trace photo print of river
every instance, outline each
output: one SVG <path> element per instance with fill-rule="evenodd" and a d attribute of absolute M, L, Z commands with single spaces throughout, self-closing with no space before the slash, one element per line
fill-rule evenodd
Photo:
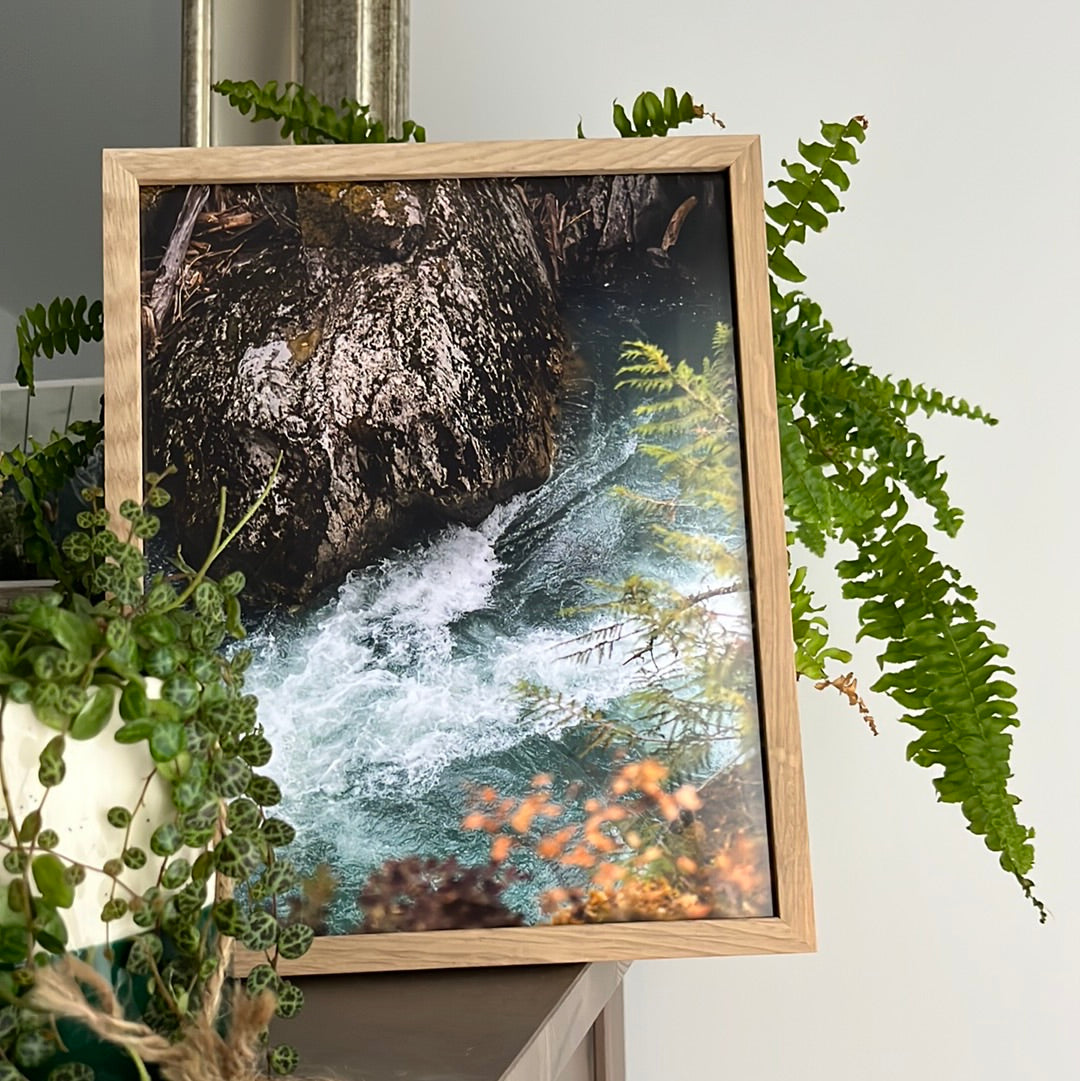
<path fill-rule="evenodd" d="M 325 934 L 772 916 L 774 908 L 750 599 L 734 345 L 728 186 L 724 173 L 145 187 L 141 191 L 144 453 L 147 469 L 176 468 L 152 558 L 162 565 L 179 546 L 192 564 L 209 550 L 222 485 L 237 516 L 282 462 L 270 495 L 214 571 L 243 570 L 248 685 L 276 754 L 265 769 L 282 787 L 281 814 L 298 829 L 289 855 L 309 885 L 293 910 Z"/>

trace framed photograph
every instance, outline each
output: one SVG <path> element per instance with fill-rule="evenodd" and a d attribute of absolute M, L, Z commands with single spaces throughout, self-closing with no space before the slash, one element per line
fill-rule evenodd
<path fill-rule="evenodd" d="M 813 950 L 813 917 L 792 650 L 758 138 L 750 136 L 500 143 L 105 151 L 106 499 L 139 498 L 144 472 L 173 468 L 170 505 L 148 555 L 162 565 L 178 546 L 192 563 L 209 549 L 221 486 L 235 509 L 246 506 L 281 462 L 270 497 L 240 535 L 219 569 L 244 571 L 249 686 L 277 755 L 267 767 L 283 791 L 283 814 L 299 831 L 289 854 L 319 899 L 315 946 L 283 972 L 306 973 Z"/>

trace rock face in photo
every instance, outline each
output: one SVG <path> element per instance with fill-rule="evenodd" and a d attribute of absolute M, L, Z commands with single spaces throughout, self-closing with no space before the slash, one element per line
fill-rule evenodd
<path fill-rule="evenodd" d="M 255 196 L 260 242 L 238 242 L 234 254 L 222 258 L 227 242 L 213 239 L 214 267 L 185 294 L 182 311 L 145 362 L 144 392 L 154 403 L 148 414 L 148 464 L 177 466 L 167 531 L 184 537 L 188 561 L 200 558 L 210 542 L 220 485 L 228 488 L 231 522 L 258 492 L 281 453 L 281 474 L 266 505 L 239 537 L 225 563 L 246 572 L 249 596 L 262 603 L 300 604 L 389 548 L 408 543 L 423 528 L 455 521 L 478 524 L 496 504 L 547 479 L 553 457 L 552 430 L 565 346 L 547 268 L 537 246 L 530 217 L 518 190 L 503 182 L 428 181 L 261 187 Z"/>
<path fill-rule="evenodd" d="M 727 199 L 725 177 L 718 175 L 706 178 L 692 174 L 612 174 L 587 177 L 549 178 L 524 178 L 521 184 L 550 268 L 557 283 L 582 279 L 625 278 L 634 273 L 650 272 L 652 287 L 685 292 L 685 281 L 668 272 L 678 266 L 691 276 L 726 274 Z"/>

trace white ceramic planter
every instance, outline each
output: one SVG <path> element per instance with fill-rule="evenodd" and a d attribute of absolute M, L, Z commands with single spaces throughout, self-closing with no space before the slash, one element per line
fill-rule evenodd
<path fill-rule="evenodd" d="M 147 778 L 155 771 L 146 743 L 120 744 L 112 738 L 121 721 L 115 710 L 109 725 L 96 737 L 87 741 L 67 740 L 65 750 L 66 774 L 64 780 L 49 791 L 42 814 L 42 826 L 58 833 L 57 854 L 97 868 L 122 855 L 125 831 L 109 825 L 105 815 L 113 805 L 134 809 Z M 2 750 L 3 767 L 18 820 L 39 806 L 45 791 L 38 781 L 39 753 L 58 733 L 40 722 L 28 705 L 7 702 L 1 718 L 3 735 Z M 123 938 L 139 931 L 129 915 L 104 925 L 100 913 L 112 890 L 112 881 L 102 873 L 90 871 L 76 891 L 74 906 L 61 912 L 69 933 L 68 949 L 82 949 Z M 155 884 L 162 862 L 149 851 L 150 836 L 156 826 L 172 818 L 172 807 L 167 783 L 155 776 L 150 782 L 143 803 L 132 822 L 128 844 L 144 848 L 149 858 L 144 869 L 123 871 L 122 880 L 139 893 Z M 0 866 L 0 887 L 6 886 L 13 876 Z"/>

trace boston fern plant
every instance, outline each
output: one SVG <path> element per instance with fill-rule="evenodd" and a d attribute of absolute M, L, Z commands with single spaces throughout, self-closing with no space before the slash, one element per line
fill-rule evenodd
<path fill-rule="evenodd" d="M 921 437 L 908 426 L 912 414 L 941 412 L 993 424 L 997 421 L 979 408 L 908 380 L 893 381 L 852 360 L 849 343 L 834 336 L 818 305 L 794 286 L 805 279 L 788 252 L 811 232 L 822 232 L 849 186 L 848 167 L 857 162 L 856 145 L 865 139 L 866 119 L 857 116 L 845 124 L 821 124 L 820 141 L 799 144 L 799 161 L 783 162 L 787 176 L 770 184 L 780 198 L 765 205 L 785 507 L 793 530 L 789 537 L 822 558 L 827 540 L 853 542 L 855 555 L 836 564 L 845 596 L 859 601 L 860 635 L 884 642 L 878 661 L 884 671 L 872 689 L 890 695 L 904 711 L 900 719 L 919 730 L 907 753 L 918 765 L 941 768 L 933 783 L 940 800 L 959 803 L 972 832 L 981 835 L 1046 920 L 1046 910 L 1032 892 L 1033 831 L 1016 820 L 1016 797 L 1009 792 L 1011 728 L 1017 725 L 1014 686 L 1005 680 L 1007 648 L 989 637 L 993 625 L 976 614 L 976 591 L 933 554 L 926 532 L 908 519 L 911 502 L 930 506 L 937 530 L 954 537 L 963 515 L 950 501 L 940 460 L 927 458 Z M 850 653 L 829 643 L 827 620 L 813 602 L 804 567 L 794 569 L 791 585 L 798 674 L 851 691 L 851 681 L 827 676 L 826 664 L 850 661 Z M 671 128 L 709 114 L 688 95 L 667 87 L 662 95 L 647 91 L 638 95 L 629 112 L 616 101 L 611 120 L 621 137 L 665 136 Z M 255 116 L 286 120 L 282 130 L 297 142 L 313 141 L 254 84 L 221 83 L 215 88 L 245 112 L 255 105 Z M 338 124 L 323 124 L 319 140 L 349 141 L 350 103 L 345 102 Z"/>
<path fill-rule="evenodd" d="M 857 116 L 846 124 L 822 124 L 820 141 L 799 144 L 800 161 L 782 163 L 789 176 L 770 185 L 781 197 L 766 207 L 779 421 L 786 511 L 797 539 L 816 556 L 824 556 L 827 539 L 849 543 L 855 554 L 836 563 L 845 596 L 859 601 L 860 635 L 885 643 L 877 658 L 883 673 L 871 689 L 888 694 L 903 710 L 900 720 L 919 732 L 907 755 L 921 766 L 941 768 L 933 783 L 941 801 L 959 803 L 971 831 L 981 836 L 1046 920 L 1045 908 L 1032 892 L 1033 830 L 1019 823 L 1014 809 L 1019 799 L 1009 792 L 1011 728 L 1018 724 L 1005 646 L 989 636 L 995 625 L 977 615 L 975 590 L 932 552 L 927 532 L 908 518 L 911 504 L 922 503 L 932 511 L 935 529 L 952 538 L 962 525 L 962 512 L 949 500 L 940 459 L 928 459 L 921 437 L 908 425 L 911 415 L 941 413 L 996 424 L 982 409 L 907 380 L 894 381 L 852 361 L 849 343 L 834 335 L 819 306 L 794 287 L 805 279 L 788 253 L 807 233 L 824 229 L 849 184 L 845 167 L 857 161 L 856 146 L 865 139 L 866 120 Z M 793 608 L 804 615 L 796 624 L 799 673 L 823 681 L 826 660 L 849 660 L 849 654 L 829 648 L 825 619 L 814 610 L 803 572 L 796 571 L 792 581 Z"/>
<path fill-rule="evenodd" d="M 68 938 L 64 917 L 83 889 L 99 890 L 104 878 L 108 897 L 101 911 L 101 941 L 109 940 L 109 926 L 130 916 L 140 933 L 111 945 L 112 963 L 147 987 L 137 1014 L 145 1032 L 179 1040 L 205 1007 L 209 986 L 220 988 L 227 962 L 222 949 L 227 936 L 271 959 L 301 957 L 313 939 L 312 927 L 287 920 L 283 898 L 298 886 L 298 876 L 277 851 L 295 838 L 293 828 L 271 812 L 282 796 L 276 783 L 262 771 L 273 751 L 256 718 L 256 699 L 243 691 L 249 652 L 222 648 L 244 635 L 238 598 L 245 584 L 239 571 L 213 581 L 210 566 L 265 500 L 275 477 L 234 527 L 226 532 L 226 497 L 222 491 L 215 540 L 202 567 L 190 567 L 178 553 L 174 572 L 150 574 L 139 544 L 159 530 L 155 510 L 169 502 L 162 476 L 149 475 L 143 503 L 128 500 L 120 507 L 123 529 L 111 522 L 99 490 L 87 489 L 78 528 L 59 545 L 67 574 L 51 592 L 21 596 L 0 620 L 0 750 L 18 705 L 29 706 L 43 731 L 37 773 L 42 795 L 29 807 L 17 804 L 22 778 L 7 775 L 15 760 L 0 759 L 0 849 L 9 881 L 0 899 L 0 1078 L 18 1081 L 25 1071 L 48 1067 L 63 1045 L 46 1017 L 24 1006 L 35 1003 L 35 970 L 52 955 L 65 955 Z M 94 740 L 145 746 L 147 775 L 133 804 L 80 810 L 77 822 L 65 821 L 50 793 L 60 785 L 79 786 L 79 767 L 69 767 L 71 745 Z M 278 977 L 272 964 L 263 964 L 247 978 L 253 996 L 273 990 L 278 1016 L 294 1015 L 303 1001 L 299 988 Z M 88 815 L 85 827 L 111 836 L 115 855 L 93 867 L 67 846 Z M 165 813 L 151 823 L 144 842 L 133 829 L 150 815 L 147 799 L 155 784 L 166 790 Z M 52 1081 L 88 1081 L 87 1064 L 60 1057 L 49 1075 Z M 285 1045 L 269 1050 L 269 1064 L 283 1074 L 295 1067 L 296 1053 Z M 133 888 L 131 874 L 157 868 L 149 888 Z"/>
<path fill-rule="evenodd" d="M 996 424 L 981 408 L 910 381 L 880 376 L 852 359 L 849 343 L 835 335 L 819 306 L 798 287 L 804 279 L 791 252 L 838 211 L 868 123 L 857 116 L 844 124 L 821 124 L 820 139 L 798 145 L 798 160 L 782 163 L 787 175 L 769 186 L 778 197 L 766 205 L 780 443 L 790 543 L 823 558 L 830 540 L 844 543 L 847 554 L 835 565 L 845 596 L 859 602 L 860 635 L 883 643 L 877 658 L 883 673 L 872 688 L 891 697 L 918 734 L 908 747 L 909 759 L 938 771 L 933 781 L 939 800 L 959 803 L 971 831 L 981 836 L 1046 920 L 1044 905 L 1033 895 L 1033 831 L 1018 821 L 1010 788 L 1011 728 L 1018 724 L 1006 647 L 989 636 L 994 626 L 977 614 L 975 590 L 933 553 L 927 533 L 910 518 L 912 509 L 921 503 L 932 510 L 935 529 L 951 538 L 959 530 L 963 516 L 947 495 L 940 459 L 928 458 L 921 437 L 909 426 L 912 415 L 940 413 Z M 424 141 L 425 131 L 410 120 L 393 140 L 359 103 L 344 99 L 336 111 L 299 86 L 224 81 L 214 87 L 245 115 L 281 122 L 281 134 L 297 143 Z M 836 688 L 867 713 L 852 676 L 829 675 L 828 666 L 846 664 L 852 655 L 831 642 L 823 608 L 816 606 L 805 565 L 792 567 L 791 591 L 797 674 Z M 666 88 L 662 95 L 645 91 L 628 109 L 614 102 L 611 122 L 621 137 L 664 136 L 670 130 L 710 114 L 689 95 Z M 92 329 L 96 310 L 60 301 L 44 311 L 27 312 L 27 336 L 20 335 L 20 373 L 33 358 L 35 339 L 74 348 L 85 338 L 82 322 L 68 326 L 78 312 Z"/>

